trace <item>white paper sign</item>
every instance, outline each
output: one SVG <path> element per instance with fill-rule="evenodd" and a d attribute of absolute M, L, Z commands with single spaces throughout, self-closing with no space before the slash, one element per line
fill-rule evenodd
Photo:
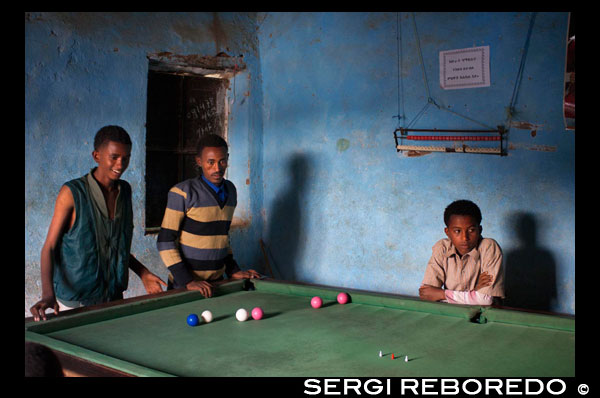
<path fill-rule="evenodd" d="M 444 89 L 458 89 L 482 87 L 490 86 L 489 59 L 489 46 L 483 46 L 447 51 L 442 51 L 439 53 L 440 75 L 440 86 Z"/>

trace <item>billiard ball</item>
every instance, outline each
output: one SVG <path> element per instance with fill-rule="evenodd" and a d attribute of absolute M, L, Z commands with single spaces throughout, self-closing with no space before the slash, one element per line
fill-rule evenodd
<path fill-rule="evenodd" d="M 337 300 L 339 304 L 346 304 L 349 300 L 349 296 L 344 292 L 342 292 L 337 295 Z"/>
<path fill-rule="evenodd" d="M 187 318 L 187 324 L 191 326 L 197 326 L 199 323 L 199 319 L 197 315 L 195 314 L 190 314 Z"/>
<path fill-rule="evenodd" d="M 263 315 L 264 315 L 263 311 L 260 307 L 256 307 L 252 310 L 251 314 L 253 319 L 258 320 L 262 319 Z"/>
<path fill-rule="evenodd" d="M 241 308 L 237 310 L 236 315 L 237 320 L 242 322 L 247 320 L 249 315 L 246 309 Z"/>
<path fill-rule="evenodd" d="M 206 310 L 202 312 L 201 317 L 205 323 L 210 323 L 213 319 L 213 315 L 210 310 Z"/>
<path fill-rule="evenodd" d="M 311 306 L 314 308 L 319 308 L 321 307 L 323 303 L 321 298 L 317 296 L 316 296 L 311 299 Z"/>

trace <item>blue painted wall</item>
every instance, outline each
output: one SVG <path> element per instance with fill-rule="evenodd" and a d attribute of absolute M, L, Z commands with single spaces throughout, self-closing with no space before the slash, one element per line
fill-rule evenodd
<path fill-rule="evenodd" d="M 248 67 L 231 84 L 229 134 L 231 161 L 228 178 L 235 182 L 241 195 L 236 215 L 240 225 L 232 233 L 232 247 L 241 266 L 264 270 L 264 261 L 258 243 L 261 238 L 265 241 L 276 276 L 315 283 L 412 295 L 416 296 L 433 243 L 443 237 L 442 209 L 454 199 L 467 198 L 478 203 L 483 213 L 483 234 L 497 240 L 504 250 L 509 292 L 514 302 L 575 314 L 574 189 L 574 132 L 565 131 L 562 116 L 562 101 L 567 13 L 538 13 L 535 20 L 513 120 L 508 136 L 508 157 L 435 153 L 414 157 L 395 151 L 393 133 L 398 124 L 398 81 L 397 26 L 401 28 L 404 119 L 409 122 L 428 101 L 416 44 L 420 43 L 431 95 L 440 106 L 492 126 L 508 124 L 505 108 L 509 105 L 530 21 L 530 13 L 415 13 L 414 18 L 420 40 L 416 40 L 411 13 L 161 13 L 71 14 L 29 13 L 25 14 L 25 100 L 26 203 L 25 226 L 25 310 L 40 297 L 39 256 L 61 184 L 88 171 L 93 165 L 91 155 L 93 135 L 104 124 L 121 124 L 134 139 L 131 165 L 124 178 L 132 184 L 136 197 L 133 253 L 156 274 L 167 277 L 155 248 L 155 236 L 143 236 L 144 153 L 147 53 L 168 51 L 179 54 L 213 55 L 220 51 L 243 55 Z M 442 90 L 438 83 L 438 51 L 490 45 L 491 87 L 461 90 Z M 455 115 L 430 107 L 414 127 L 471 129 L 479 127 Z M 133 276 L 126 297 L 144 293 L 137 278 Z M 521 292 L 534 291 L 537 301 Z"/>
<path fill-rule="evenodd" d="M 509 106 L 531 18 L 530 13 L 416 13 L 417 41 L 411 13 L 314 13 L 300 14 L 278 13 L 266 16 L 259 35 L 264 101 L 263 137 L 265 238 L 279 272 L 286 278 L 416 296 L 434 242 L 444 237 L 442 213 L 447 204 L 463 197 L 477 202 L 483 213 L 483 235 L 496 239 L 504 250 L 508 287 L 513 303 L 574 314 L 574 133 L 564 130 L 562 109 L 567 13 L 541 13 L 536 16 L 513 120 L 537 130 L 509 128 L 508 157 L 435 153 L 413 158 L 395 151 L 393 132 L 398 124 L 398 77 L 397 26 L 401 27 L 403 92 L 406 126 L 428 101 L 416 43 L 422 51 L 430 93 L 439 105 L 493 127 L 508 124 L 505 108 Z M 438 55 L 440 51 L 490 45 L 491 86 L 486 88 L 451 90 L 440 89 Z M 481 126 L 431 106 L 413 127 L 475 129 Z"/>

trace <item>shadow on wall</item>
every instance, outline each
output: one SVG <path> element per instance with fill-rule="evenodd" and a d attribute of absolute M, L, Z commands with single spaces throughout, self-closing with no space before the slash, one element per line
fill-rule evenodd
<path fill-rule="evenodd" d="M 505 291 L 506 299 L 503 303 L 508 306 L 527 309 L 551 311 L 552 304 L 556 297 L 556 266 L 554 258 L 549 250 L 538 246 L 537 237 L 537 221 L 533 215 L 526 213 L 516 213 L 511 220 L 511 227 L 519 240 L 517 248 L 509 251 L 504 255 L 505 261 Z"/>
<path fill-rule="evenodd" d="M 302 201 L 305 194 L 306 184 L 310 174 L 309 165 L 311 161 L 309 156 L 305 154 L 295 154 L 287 161 L 288 179 L 288 184 L 282 192 L 278 194 L 271 209 L 268 224 L 268 229 L 266 245 L 269 259 L 275 278 L 289 280 L 298 280 L 297 266 L 299 259 L 303 256 L 306 240 L 306 208 Z"/>

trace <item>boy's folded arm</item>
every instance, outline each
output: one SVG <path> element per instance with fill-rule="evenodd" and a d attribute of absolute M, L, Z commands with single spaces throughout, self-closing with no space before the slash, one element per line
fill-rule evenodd
<path fill-rule="evenodd" d="M 487 295 L 474 290 L 470 291 L 461 291 L 445 290 L 445 295 L 448 303 L 458 304 L 475 305 L 492 305 L 493 300 L 493 296 Z"/>

